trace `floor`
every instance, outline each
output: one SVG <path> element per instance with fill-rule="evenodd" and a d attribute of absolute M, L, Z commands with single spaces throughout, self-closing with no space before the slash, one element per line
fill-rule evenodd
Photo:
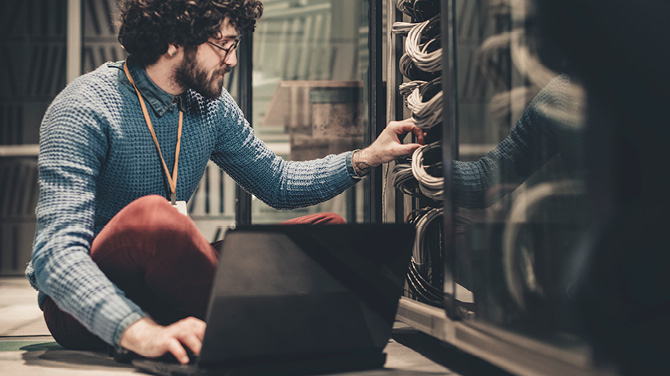
<path fill-rule="evenodd" d="M 7 375 L 137 375 L 141 374 L 128 365 L 118 363 L 105 354 L 92 352 L 67 350 L 58 345 L 49 334 L 39 309 L 36 304 L 36 293 L 29 285 L 26 279 L 21 277 L 0 277 L 0 375 Z M 456 359 L 452 356 L 431 356 L 436 350 L 434 346 L 428 351 L 419 352 L 400 343 L 417 343 L 416 339 L 424 335 L 402 324 L 398 323 L 394 329 L 394 337 L 399 339 L 391 339 L 385 349 L 387 360 L 384 370 L 348 373 L 339 375 L 406 375 L 410 376 L 447 375 L 459 375 L 464 374 L 477 375 L 495 374 L 495 370 L 470 359 L 465 360 L 468 366 L 463 366 L 463 355 L 458 362 L 463 373 L 455 371 L 440 363 L 439 359 Z"/>

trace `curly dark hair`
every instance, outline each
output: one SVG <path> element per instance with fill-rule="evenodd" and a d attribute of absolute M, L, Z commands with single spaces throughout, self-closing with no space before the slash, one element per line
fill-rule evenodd
<path fill-rule="evenodd" d="M 224 19 L 228 17 L 231 24 L 241 33 L 250 33 L 254 31 L 256 20 L 261 17 L 263 10 L 262 2 L 255 0 L 120 0 L 119 6 L 120 12 L 118 21 L 119 27 L 118 40 L 130 56 L 144 66 L 155 63 L 161 55 L 167 52 L 169 43 L 188 48 L 193 48 L 216 36 Z"/>

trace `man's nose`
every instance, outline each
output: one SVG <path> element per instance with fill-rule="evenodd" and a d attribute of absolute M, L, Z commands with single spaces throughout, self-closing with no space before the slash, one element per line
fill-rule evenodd
<path fill-rule="evenodd" d="M 228 53 L 223 63 L 228 65 L 232 67 L 234 67 L 238 62 L 236 52 L 236 48 Z"/>

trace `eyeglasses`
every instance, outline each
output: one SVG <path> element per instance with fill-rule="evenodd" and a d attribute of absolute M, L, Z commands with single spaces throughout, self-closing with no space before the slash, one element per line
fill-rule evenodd
<path fill-rule="evenodd" d="M 225 61 L 230 53 L 230 52 L 234 51 L 238 47 L 239 41 L 239 39 L 235 39 L 230 47 L 226 48 L 216 43 L 212 42 L 208 40 L 207 42 L 211 45 L 216 47 L 221 50 L 224 51 L 224 56 L 223 60 Z"/>

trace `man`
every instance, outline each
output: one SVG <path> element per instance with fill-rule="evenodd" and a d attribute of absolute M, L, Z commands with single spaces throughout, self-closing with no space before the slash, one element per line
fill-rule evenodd
<path fill-rule="evenodd" d="M 126 62 L 108 63 L 74 81 L 59 94 L 45 114 L 40 133 L 40 196 L 37 209 L 38 224 L 32 259 L 26 273 L 38 293 L 47 325 L 56 340 L 67 348 L 96 349 L 107 344 L 145 356 L 172 354 L 181 362 L 188 361 L 185 348 L 199 354 L 205 325 L 203 319 L 217 259 L 216 250 L 199 234 L 192 221 L 173 208 L 192 195 L 210 159 L 216 163 L 245 189 L 273 207 L 283 209 L 306 206 L 327 200 L 355 184 L 369 169 L 414 151 L 420 144 L 400 144 L 399 136 L 412 131 L 422 143 L 422 134 L 411 121 L 391 122 L 371 147 L 307 162 L 286 162 L 272 153 L 254 134 L 230 95 L 222 88 L 224 75 L 237 64 L 235 48 L 242 33 L 252 32 L 262 12 L 261 2 L 250 0 L 142 0 L 122 0 L 119 39 L 130 56 Z M 299 223 L 333 222 L 332 215 L 294 220 Z"/>

